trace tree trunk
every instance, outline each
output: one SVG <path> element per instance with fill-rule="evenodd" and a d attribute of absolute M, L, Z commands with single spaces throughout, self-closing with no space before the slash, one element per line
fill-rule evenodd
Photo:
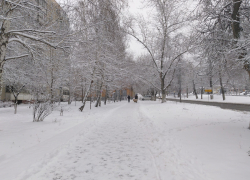
<path fill-rule="evenodd" d="M 8 14 L 7 12 L 6 20 L 3 21 L 2 24 L 0 31 L 0 101 L 2 97 L 3 83 L 3 69 L 5 61 L 6 52 L 7 50 L 7 46 L 9 39 L 9 38 L 8 34 L 6 34 L 10 29 L 10 23 L 11 19 L 10 17 L 12 13 L 12 10 L 9 10 Z M 7 5 L 8 6 L 10 6 L 9 3 L 5 2 L 2 4 L 4 9 L 6 8 L 8 9 Z"/>
<path fill-rule="evenodd" d="M 245 68 L 245 69 L 247 72 L 249 76 L 247 84 L 247 90 L 250 90 L 250 65 L 248 63 L 248 69 Z M 245 66 L 246 66 L 246 65 L 245 64 Z"/>
<path fill-rule="evenodd" d="M 96 101 L 95 107 L 98 107 L 100 99 L 100 96 L 99 93 Z"/>
<path fill-rule="evenodd" d="M 201 87 L 201 99 L 203 99 L 203 87 Z"/>
<path fill-rule="evenodd" d="M 212 78 L 213 74 L 212 67 L 212 62 L 210 58 L 209 65 L 209 77 L 210 87 L 212 91 L 210 97 L 210 99 L 213 99 L 213 79 Z"/>
<path fill-rule="evenodd" d="M 69 94 L 68 103 L 70 106 L 71 102 L 71 89 L 69 85 Z"/>
<path fill-rule="evenodd" d="M 4 100 L 4 97 L 2 97 L 3 95 L 2 91 L 3 92 L 4 81 L 3 80 L 3 68 L 4 62 L 1 63 L 0 61 L 0 100 Z"/>
<path fill-rule="evenodd" d="M 163 88 L 162 93 L 162 103 L 166 102 L 166 92 Z"/>
<path fill-rule="evenodd" d="M 193 91 L 196 97 L 197 100 L 198 98 L 198 97 L 195 86 L 194 79 L 193 81 Z"/>
<path fill-rule="evenodd" d="M 232 16 L 231 14 L 231 16 L 233 20 L 232 23 L 232 30 L 234 38 L 238 40 L 239 38 L 240 40 L 240 34 L 241 30 L 240 23 L 240 13 L 239 15 L 240 8 L 242 1 L 243 0 L 233 0 Z M 248 61 L 246 60 L 245 60 L 243 68 L 246 70 L 249 76 L 248 85 L 247 84 L 249 91 L 250 89 L 250 66 Z M 242 47 L 243 52 L 239 55 L 238 59 L 242 59 L 246 57 L 247 53 L 245 49 L 243 48 Z"/>
<path fill-rule="evenodd" d="M 156 92 L 154 88 L 154 101 L 156 101 L 156 97 L 157 91 Z"/>
<path fill-rule="evenodd" d="M 85 95 L 83 102 L 83 105 L 78 109 L 82 112 L 84 108 L 88 97 L 91 89 L 91 86 L 93 82 L 93 80 L 92 80 L 89 86 L 89 88 Z M 90 104 L 91 102 L 91 97 L 90 99 Z"/>
<path fill-rule="evenodd" d="M 90 91 L 89 89 L 90 95 L 90 110 L 91 108 L 92 100 L 92 96 L 91 87 L 90 85 Z"/>
<path fill-rule="evenodd" d="M 164 84 L 165 86 L 164 81 L 164 80 L 162 72 L 160 73 L 161 85 L 162 99 L 162 103 L 166 102 L 166 90 L 164 88 Z"/>
<path fill-rule="evenodd" d="M 122 99 L 122 90 L 120 90 L 120 103 Z"/>
<path fill-rule="evenodd" d="M 96 107 L 100 106 L 101 96 L 101 90 L 102 86 L 101 86 L 98 92 L 97 97 L 96 103 L 95 106 Z"/>
<path fill-rule="evenodd" d="M 113 95 L 114 97 L 113 96 L 114 100 L 114 104 L 116 100 L 116 89 L 115 92 Z"/>
<path fill-rule="evenodd" d="M 83 102 L 84 97 L 83 99 L 84 95 L 83 85 L 82 88 L 82 95 L 81 100 L 83 104 Z"/>
<path fill-rule="evenodd" d="M 102 77 L 101 81 L 101 85 L 100 83 L 99 89 L 97 89 L 97 95 L 98 95 L 95 107 L 101 106 L 102 90 L 103 85 L 104 81 L 103 83 L 104 79 Z"/>
<path fill-rule="evenodd" d="M 213 99 L 213 90 L 212 77 L 210 75 L 210 87 L 212 91 L 210 95 L 210 99 Z"/>
<path fill-rule="evenodd" d="M 235 39 L 239 39 L 240 37 L 240 30 L 241 32 L 240 23 L 239 12 L 242 1 L 243 0 L 233 0 L 233 5 L 232 20 L 233 18 L 232 25 L 233 35 Z"/>
<path fill-rule="evenodd" d="M 17 114 L 17 102 L 18 104 L 17 96 L 13 96 L 15 97 L 14 108 L 14 114 Z"/>
<path fill-rule="evenodd" d="M 222 80 L 221 72 L 219 72 L 220 79 L 219 77 L 220 81 L 221 90 L 223 101 L 225 100 L 225 94 Z"/>
<path fill-rule="evenodd" d="M 10 88 L 10 90 L 12 93 L 15 99 L 14 102 L 14 114 L 18 113 L 17 112 L 18 97 L 20 93 L 25 86 L 24 84 L 21 88 L 16 90 L 17 91 L 15 94 L 15 88 L 13 87 Z"/>
<path fill-rule="evenodd" d="M 181 91 L 181 86 L 179 90 L 179 96 L 180 94 L 179 98 L 180 96 L 180 102 L 182 102 Z"/>
<path fill-rule="evenodd" d="M 104 105 L 105 104 L 106 106 L 107 96 L 107 88 L 108 88 L 106 84 L 105 97 Z"/>

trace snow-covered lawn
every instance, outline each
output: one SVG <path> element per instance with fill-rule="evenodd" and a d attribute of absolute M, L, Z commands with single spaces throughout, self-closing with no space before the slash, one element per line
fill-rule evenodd
<path fill-rule="evenodd" d="M 225 101 L 223 101 L 222 96 L 223 95 L 218 95 L 216 94 L 212 97 L 214 97 L 211 101 L 210 97 L 209 99 L 207 94 L 203 94 L 203 99 L 201 99 L 201 95 L 199 93 L 198 98 L 198 99 L 193 95 L 189 95 L 188 99 L 185 94 L 184 96 L 183 94 L 182 99 L 187 100 L 192 100 L 203 101 L 220 102 L 231 103 L 235 103 L 250 104 L 250 96 L 246 96 L 242 95 L 243 96 L 239 96 L 233 95 L 235 96 L 230 95 L 226 95 L 225 97 Z M 178 99 L 178 97 L 177 96 L 169 95 L 171 96 L 167 96 L 167 98 L 171 98 Z"/>
<path fill-rule="evenodd" d="M 159 102 L 143 101 L 136 103 L 123 101 L 109 104 L 100 108 L 93 108 L 89 110 L 88 104 L 83 113 L 77 111 L 80 104 L 67 106 L 64 116 L 59 116 L 59 111 L 54 112 L 42 122 L 32 123 L 32 110 L 26 105 L 18 106 L 18 114 L 13 115 L 13 108 L 0 108 L 0 180 L 72 180 L 115 180 L 119 179 L 130 180 L 217 180 L 248 180 L 250 176 L 250 158 L 249 154 L 250 148 L 250 142 L 249 117 L 250 113 L 225 110 L 216 107 L 170 102 L 163 104 Z"/>

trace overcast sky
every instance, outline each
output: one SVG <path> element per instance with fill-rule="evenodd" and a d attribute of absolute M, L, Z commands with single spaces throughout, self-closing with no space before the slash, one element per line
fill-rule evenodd
<path fill-rule="evenodd" d="M 142 54 L 146 53 L 146 51 L 140 43 L 134 39 L 135 38 L 129 37 L 130 41 L 128 42 L 129 46 L 128 51 L 135 55 L 136 56 L 138 56 Z M 129 0 L 129 12 L 134 15 L 142 14 L 146 16 L 146 11 L 142 9 L 143 7 L 142 1 L 144 0 Z"/>
<path fill-rule="evenodd" d="M 147 10 L 145 10 L 145 3 L 143 6 L 143 0 L 128 0 L 129 6 L 128 12 L 136 16 L 136 15 L 140 14 L 144 16 L 145 18 L 150 12 Z M 131 37 L 127 37 L 129 38 L 128 44 L 129 48 L 128 47 L 128 52 L 130 52 L 136 56 L 147 53 L 147 52 L 140 43 L 135 40 Z M 78 0 L 55 0 L 60 3 L 67 2 L 74 2 Z M 186 0 L 190 2 L 190 9 L 193 9 L 195 5 L 193 0 Z"/>
<path fill-rule="evenodd" d="M 128 0 L 129 4 L 129 12 L 135 15 L 140 14 L 146 14 L 144 10 L 142 10 L 143 5 L 142 2 L 144 0 Z M 128 38 L 130 39 L 128 43 L 129 46 L 128 51 L 129 52 L 130 52 L 136 56 L 138 56 L 143 53 L 147 53 L 146 52 L 143 48 L 142 45 L 133 39 L 132 38 Z M 74 0 L 56 0 L 58 3 L 62 3 L 66 1 L 70 2 L 72 1 L 76 1 Z"/>

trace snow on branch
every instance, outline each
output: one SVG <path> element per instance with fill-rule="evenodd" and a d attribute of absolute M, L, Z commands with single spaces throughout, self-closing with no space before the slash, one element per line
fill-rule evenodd
<path fill-rule="evenodd" d="M 1 15 L 0 16 L 0 20 L 11 20 L 13 18 L 7 18 Z"/>
<path fill-rule="evenodd" d="M 56 49 L 56 45 L 49 42 L 41 38 L 34 36 L 18 32 L 13 32 L 12 34 L 21 36 L 35 41 L 38 41 L 47 45 Z"/>
<path fill-rule="evenodd" d="M 28 56 L 29 56 L 29 54 L 25 54 L 23 55 L 17 56 L 5 58 L 5 61 L 8 61 L 9 60 L 22 58 Z"/>
<path fill-rule="evenodd" d="M 169 68 L 170 70 L 172 66 L 175 61 L 176 60 L 181 56 L 189 51 L 189 49 L 186 50 L 182 52 L 172 59 L 171 63 L 169 67 L 165 73 L 164 72 L 164 77 L 165 77 L 169 70 Z M 178 62 L 179 62 L 179 61 L 178 60 Z"/>
<path fill-rule="evenodd" d="M 156 68 L 159 73 L 158 66 L 155 59 L 153 54 L 149 48 L 145 43 L 132 33 L 127 31 L 126 33 L 130 35 L 135 38 L 138 42 L 144 46 L 145 49 L 146 47 L 146 49 L 150 55 L 153 62 L 156 67 Z M 135 31 L 132 29 L 131 27 L 132 31 Z"/>
<path fill-rule="evenodd" d="M 10 42 L 14 41 L 19 43 L 23 45 L 24 47 L 28 49 L 31 54 L 31 55 L 34 60 L 34 55 L 32 51 L 32 48 L 27 44 L 25 42 L 18 38 L 12 38 L 8 41 Z"/>
<path fill-rule="evenodd" d="M 20 30 L 13 30 L 6 32 L 9 33 L 23 32 L 33 32 L 42 33 L 46 33 L 57 34 L 53 31 L 41 31 L 33 29 L 24 29 Z"/>
<path fill-rule="evenodd" d="M 20 2 L 15 2 L 7 0 L 3 0 L 9 3 L 14 5 L 14 8 L 19 7 L 17 6 L 27 9 L 34 11 L 38 11 L 35 9 L 30 8 L 27 6 L 22 5 Z M 30 3 L 27 4 L 32 5 Z M 39 8 L 38 5 L 37 7 Z M 13 9 L 13 8 L 12 7 L 12 9 Z"/>

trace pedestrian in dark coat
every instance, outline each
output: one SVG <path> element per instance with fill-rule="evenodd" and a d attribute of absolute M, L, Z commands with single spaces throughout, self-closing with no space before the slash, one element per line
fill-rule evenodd
<path fill-rule="evenodd" d="M 130 102 L 130 95 L 127 96 L 128 102 Z"/>
<path fill-rule="evenodd" d="M 138 99 L 138 95 L 136 93 L 135 98 L 136 99 Z"/>

